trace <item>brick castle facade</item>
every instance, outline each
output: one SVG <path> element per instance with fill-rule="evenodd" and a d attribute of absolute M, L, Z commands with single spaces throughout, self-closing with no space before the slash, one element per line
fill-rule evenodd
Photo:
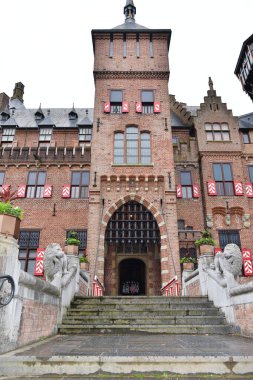
<path fill-rule="evenodd" d="M 80 254 L 89 258 L 91 276 L 96 275 L 103 284 L 107 295 L 130 294 L 160 295 L 160 288 L 176 275 L 180 278 L 180 258 L 187 253 L 197 256 L 194 242 L 204 228 L 208 228 L 214 237 L 217 247 L 223 248 L 229 241 L 250 249 L 252 244 L 253 150 L 253 115 L 245 115 L 238 120 L 216 94 L 211 78 L 204 102 L 197 107 L 190 107 L 177 101 L 168 91 L 169 71 L 168 55 L 171 31 L 162 29 L 148 29 L 135 22 L 136 9 L 132 1 L 127 1 L 124 11 L 125 23 L 109 30 L 93 30 L 95 97 L 94 109 L 42 109 L 27 109 L 23 102 L 24 85 L 18 82 L 7 107 L 6 94 L 0 94 L 1 126 L 0 171 L 1 186 L 17 190 L 19 199 L 15 201 L 24 211 L 20 239 L 20 259 L 22 267 L 33 274 L 37 249 L 45 247 L 51 242 L 59 242 L 62 246 L 69 231 L 76 230 L 81 241 Z"/>

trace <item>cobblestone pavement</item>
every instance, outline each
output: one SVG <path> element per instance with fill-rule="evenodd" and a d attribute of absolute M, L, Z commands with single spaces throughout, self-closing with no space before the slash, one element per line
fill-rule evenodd
<path fill-rule="evenodd" d="M 144 334 L 111 335 L 101 334 L 97 335 L 60 335 L 21 349 L 7 355 L 35 356 L 38 357 L 67 356 L 91 356 L 145 356 L 149 355 L 156 356 L 162 356 L 166 355 L 173 356 L 195 356 L 232 356 L 237 355 L 244 356 L 253 356 L 253 339 L 239 336 L 229 335 L 170 335 L 154 334 L 150 335 Z"/>

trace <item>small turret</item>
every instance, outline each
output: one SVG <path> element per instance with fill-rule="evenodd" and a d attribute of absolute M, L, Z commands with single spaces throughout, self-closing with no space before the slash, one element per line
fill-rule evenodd
<path fill-rule="evenodd" d="M 124 12 L 126 19 L 125 17 L 125 22 L 135 22 L 136 8 L 134 5 L 133 0 L 127 0 L 126 5 L 124 8 Z"/>

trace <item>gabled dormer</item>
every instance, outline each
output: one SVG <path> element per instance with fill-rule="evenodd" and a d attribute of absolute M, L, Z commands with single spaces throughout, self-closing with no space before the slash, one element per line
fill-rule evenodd
<path fill-rule="evenodd" d="M 74 103 L 73 106 L 71 110 L 68 114 L 69 120 L 74 121 L 72 120 L 76 120 L 78 119 L 78 115 L 74 107 Z"/>
<path fill-rule="evenodd" d="M 8 110 L 5 110 L 1 112 L 0 115 L 1 124 L 5 122 L 10 118 L 10 114 Z"/>
<path fill-rule="evenodd" d="M 38 109 L 35 113 L 34 115 L 35 117 L 36 122 L 38 123 L 42 121 L 45 117 L 43 112 L 41 108 L 41 103 Z"/>

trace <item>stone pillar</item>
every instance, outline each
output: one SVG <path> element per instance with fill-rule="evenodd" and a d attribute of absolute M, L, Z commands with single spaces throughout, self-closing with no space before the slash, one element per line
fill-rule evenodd
<path fill-rule="evenodd" d="M 18 290 L 18 282 L 20 274 L 20 263 L 18 260 L 18 254 L 19 250 L 17 240 L 11 237 L 0 236 L 0 275 L 9 275 L 13 277 L 15 284 L 15 296 L 11 302 L 6 306 L 0 309 L 0 352 L 5 352 L 14 348 L 18 339 L 19 326 L 22 308 L 22 302 L 17 298 Z"/>
<path fill-rule="evenodd" d="M 201 295 L 207 295 L 208 293 L 207 284 L 207 280 L 208 274 L 202 269 L 210 268 L 210 266 L 214 264 L 214 254 L 212 253 L 208 254 L 204 254 L 199 257 L 198 264 L 199 273 L 200 283 Z"/>

